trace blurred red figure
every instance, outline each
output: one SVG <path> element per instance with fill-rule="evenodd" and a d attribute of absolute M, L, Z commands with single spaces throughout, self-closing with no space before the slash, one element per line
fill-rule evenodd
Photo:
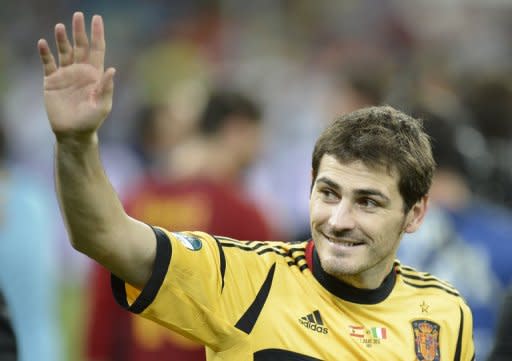
<path fill-rule="evenodd" d="M 133 186 L 125 198 L 124 206 L 128 214 L 149 224 L 157 224 L 170 229 L 200 229 L 213 234 L 220 234 L 239 239 L 266 240 L 276 238 L 259 209 L 249 200 L 240 183 L 245 169 L 253 162 L 258 152 L 261 114 L 257 106 L 240 94 L 225 92 L 218 92 L 211 95 L 199 120 L 197 134 L 175 145 L 167 157 L 165 166 L 160 162 L 157 173 L 154 169 Z M 93 361 L 138 361 L 165 360 L 196 361 L 205 359 L 204 347 L 166 329 L 157 324 L 132 315 L 116 304 L 112 295 L 109 272 L 95 263 L 91 272 L 90 292 L 90 316 L 87 333 L 87 359 Z"/>

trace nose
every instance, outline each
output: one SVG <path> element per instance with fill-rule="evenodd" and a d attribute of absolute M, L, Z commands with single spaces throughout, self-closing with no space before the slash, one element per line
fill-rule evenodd
<path fill-rule="evenodd" d="M 356 226 L 356 221 L 353 208 L 350 203 L 345 199 L 344 199 L 331 209 L 331 212 L 328 223 L 331 228 L 337 231 L 350 230 L 354 229 Z"/>

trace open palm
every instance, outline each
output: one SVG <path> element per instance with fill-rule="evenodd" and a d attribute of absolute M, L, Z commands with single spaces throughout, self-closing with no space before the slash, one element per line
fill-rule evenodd
<path fill-rule="evenodd" d="M 91 45 L 86 33 L 83 14 L 78 12 L 73 15 L 73 47 L 69 42 L 64 24 L 57 24 L 55 28 L 55 36 L 58 53 L 59 63 L 58 67 L 45 39 L 41 39 L 38 43 L 39 53 L 43 64 L 44 72 L 44 99 L 47 113 L 52 129 L 57 137 L 80 136 L 94 133 L 98 128 L 111 110 L 113 90 L 113 76 L 115 72 L 113 68 L 104 71 L 104 63 L 105 47 L 103 22 L 100 16 L 93 16 L 91 27 Z"/>

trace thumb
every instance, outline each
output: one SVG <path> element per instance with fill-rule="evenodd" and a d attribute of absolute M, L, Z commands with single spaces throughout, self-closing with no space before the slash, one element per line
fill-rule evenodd
<path fill-rule="evenodd" d="M 114 87 L 114 83 L 113 79 L 116 71 L 115 68 L 111 67 L 106 70 L 103 74 L 97 87 L 97 92 L 101 97 L 110 96 L 112 95 Z"/>

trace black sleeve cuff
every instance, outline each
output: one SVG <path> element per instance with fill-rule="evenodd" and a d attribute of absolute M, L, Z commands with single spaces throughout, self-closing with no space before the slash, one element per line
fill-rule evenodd
<path fill-rule="evenodd" d="M 159 229 L 152 227 L 156 237 L 157 242 L 156 249 L 156 255 L 151 276 L 147 283 L 140 294 L 130 307 L 127 302 L 126 295 L 125 282 L 111 273 L 111 285 L 113 294 L 115 299 L 118 304 L 127 310 L 134 313 L 140 313 L 153 302 L 163 282 L 168 270 L 171 258 L 172 252 L 170 241 L 166 234 Z"/>

